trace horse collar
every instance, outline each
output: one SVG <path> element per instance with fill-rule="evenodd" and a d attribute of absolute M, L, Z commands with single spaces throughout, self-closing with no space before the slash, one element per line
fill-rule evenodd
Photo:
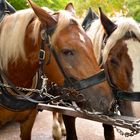
<path fill-rule="evenodd" d="M 8 80 L 5 74 L 1 71 L 0 72 L 0 84 L 1 82 L 0 91 L 0 106 L 2 106 L 7 109 L 9 110 L 16 111 L 22 111 L 26 109 L 32 108 L 36 106 L 36 103 L 30 101 L 28 100 L 31 99 L 33 99 L 35 101 L 40 100 L 42 99 L 39 94 L 33 93 L 33 92 L 28 95 L 22 95 L 26 93 L 25 92 L 23 93 L 22 91 L 22 93 L 16 89 L 14 88 L 16 88 L 11 81 Z M 36 85 L 36 87 L 34 88 L 40 89 L 41 85 L 40 81 L 38 79 Z M 11 87 L 9 92 L 9 90 L 7 90 L 7 89 L 4 85 L 4 81 Z M 36 76 L 39 78 L 37 74 Z M 25 98 L 28 98 L 29 97 L 29 99 L 28 99 Z"/>

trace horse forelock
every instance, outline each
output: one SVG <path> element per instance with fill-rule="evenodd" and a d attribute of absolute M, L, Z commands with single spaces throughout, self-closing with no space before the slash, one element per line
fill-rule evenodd
<path fill-rule="evenodd" d="M 75 23 L 79 24 L 79 28 L 80 26 L 79 21 L 72 15 L 73 14 L 65 10 L 61 10 L 57 13 L 59 14 L 57 25 L 57 26 L 54 33 L 52 37 L 52 41 L 53 43 L 58 34 L 61 30 L 69 25 L 72 20 L 76 22 Z"/>
<path fill-rule="evenodd" d="M 34 16 L 35 15 L 33 11 L 30 9 L 26 9 L 28 10 L 23 10 L 19 11 L 14 14 L 8 16 L 4 18 L 3 22 L 0 25 L 0 59 L 0 68 L 3 69 L 7 69 L 7 68 L 9 61 L 12 62 L 16 62 L 17 58 L 22 57 L 20 58 L 26 59 L 24 48 L 24 40 L 25 36 L 26 28 L 31 20 Z"/>
<path fill-rule="evenodd" d="M 105 63 L 107 59 L 108 55 L 110 51 L 114 46 L 117 42 L 119 40 L 125 36 L 125 35 L 128 31 L 132 31 L 136 36 L 139 41 L 140 39 L 140 30 L 137 22 L 131 18 L 127 18 L 124 17 L 116 19 L 117 28 L 110 36 L 107 40 L 107 42 L 103 50 L 103 63 Z"/>

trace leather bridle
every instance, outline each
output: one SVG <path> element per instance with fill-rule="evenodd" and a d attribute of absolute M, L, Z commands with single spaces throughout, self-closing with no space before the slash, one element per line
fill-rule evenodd
<path fill-rule="evenodd" d="M 103 82 L 106 80 L 105 73 L 105 71 L 103 69 L 98 73 L 92 76 L 85 79 L 80 80 L 78 81 L 74 79 L 73 78 L 68 76 L 65 71 L 59 57 L 51 43 L 50 38 L 53 33 L 51 32 L 54 32 L 55 28 L 51 28 L 51 29 L 48 30 L 48 29 L 43 30 L 44 35 L 43 36 L 44 40 L 45 38 L 45 42 L 49 45 L 47 45 L 50 51 L 53 55 L 60 69 L 62 74 L 63 74 L 64 78 L 64 87 L 71 87 L 79 91 L 80 90 L 87 88 L 91 86 L 93 86 Z"/>

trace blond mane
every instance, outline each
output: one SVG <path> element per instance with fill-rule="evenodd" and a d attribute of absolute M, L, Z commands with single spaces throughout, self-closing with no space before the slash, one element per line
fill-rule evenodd
<path fill-rule="evenodd" d="M 116 43 L 117 41 L 123 37 L 126 33 L 126 32 L 131 31 L 135 33 L 136 37 L 140 40 L 140 30 L 138 25 L 132 18 L 120 17 L 118 18 L 113 18 L 112 20 L 116 22 L 114 23 L 118 26 L 117 28 L 111 35 L 108 39 L 106 44 L 103 50 L 102 50 L 103 44 L 103 37 L 105 32 L 101 24 L 100 20 L 95 21 L 92 25 L 89 31 L 87 32 L 91 39 L 92 40 L 95 53 L 98 63 L 99 62 L 101 54 L 101 51 L 103 51 L 102 54 L 103 52 L 103 63 L 105 63 L 107 59 L 109 53 L 112 48 Z"/>
<path fill-rule="evenodd" d="M 34 16 L 34 12 L 30 9 L 26 10 L 22 10 L 6 17 L 4 19 L 0 25 L 0 68 L 3 69 L 7 69 L 7 66 L 9 62 L 13 62 L 17 60 L 17 58 L 22 57 L 24 60 L 25 58 L 25 53 L 23 45 L 24 45 L 24 40 L 26 28 L 30 21 Z"/>
<path fill-rule="evenodd" d="M 87 32 L 87 33 L 91 40 L 93 44 L 93 47 L 95 54 L 96 59 L 99 64 L 101 53 L 102 43 L 104 32 L 103 27 L 101 25 L 100 20 L 97 20 L 93 22 L 91 26 Z"/>
<path fill-rule="evenodd" d="M 25 9 L 27 10 L 22 10 L 15 13 L 16 14 L 9 15 L 6 17 L 4 19 L 0 25 L 0 66 L 1 69 L 7 69 L 9 61 L 12 62 L 16 62 L 16 61 L 19 57 L 26 61 L 26 57 L 24 47 L 24 41 L 26 29 L 31 20 L 36 16 L 33 11 L 32 9 Z M 71 20 L 70 19 L 76 20 L 72 15 L 71 13 L 65 10 L 61 10 L 63 11 L 59 11 L 59 17 L 57 27 L 54 33 L 52 39 L 52 43 L 55 38 L 60 30 L 69 24 Z M 31 38 L 32 36 L 36 42 L 35 43 L 38 41 L 38 35 L 40 28 L 40 26 L 41 22 L 36 17 L 34 26 L 33 31 L 31 34 Z M 42 8 L 44 9 L 48 12 L 52 13 L 54 11 L 52 11 L 47 8 Z"/>
<path fill-rule="evenodd" d="M 35 16 L 35 14 L 33 10 L 31 9 L 27 9 L 25 10 L 21 10 L 11 15 L 6 16 L 0 25 L 0 68 L 6 70 L 8 66 L 9 61 L 12 62 L 16 62 L 16 60 L 20 57 L 26 60 L 25 52 L 24 47 L 24 41 L 26 29 L 29 23 Z M 40 27 L 40 22 L 37 17 L 36 19 L 32 35 L 33 38 L 38 39 L 38 34 Z M 46 10 L 46 11 L 51 13 L 52 11 L 46 7 L 42 8 Z"/>

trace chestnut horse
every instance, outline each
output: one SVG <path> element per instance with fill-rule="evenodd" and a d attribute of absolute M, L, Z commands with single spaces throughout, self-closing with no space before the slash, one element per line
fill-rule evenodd
<path fill-rule="evenodd" d="M 75 118 L 73 117 L 68 116 L 66 118 L 65 115 L 60 114 L 55 112 L 53 112 L 53 121 L 52 134 L 54 139 L 56 140 L 60 140 L 63 134 L 65 136 L 67 132 L 67 139 L 70 139 L 77 140 L 76 132 L 75 123 Z M 89 28 L 93 21 L 98 19 L 98 16 L 93 12 L 92 11 L 90 7 L 87 14 L 87 15 L 84 20 L 82 24 L 82 26 L 84 29 L 85 30 Z M 104 124 L 104 126 L 106 126 L 108 130 L 107 131 L 107 132 L 111 130 L 112 131 L 113 131 L 112 126 L 110 129 L 110 126 Z M 62 116 L 64 118 L 64 122 L 63 122 Z M 65 125 L 65 126 L 64 127 L 64 123 L 66 124 Z M 67 125 L 69 126 L 67 129 Z M 66 129 L 65 131 L 65 127 L 66 126 Z M 72 120 L 71 122 L 69 121 Z M 106 138 L 106 133 L 105 136 Z"/>
<path fill-rule="evenodd" d="M 22 92 L 15 93 L 18 91 L 13 85 L 29 88 L 31 87 L 36 88 L 32 81 L 34 81 L 33 78 L 36 74 L 41 65 L 42 70 L 49 80 L 57 84 L 62 87 L 64 86 L 71 87 L 75 88 L 76 90 L 80 90 L 80 92 L 88 102 L 90 105 L 83 108 L 89 110 L 94 110 L 107 112 L 111 105 L 112 101 L 112 97 L 110 94 L 111 90 L 106 80 L 100 80 L 97 78 L 98 72 L 100 75 L 100 69 L 95 58 L 94 52 L 92 48 L 92 44 L 90 40 L 75 17 L 72 4 L 67 5 L 66 10 L 60 11 L 53 14 L 44 9 L 40 8 L 30 0 L 29 1 L 33 10 L 29 9 L 19 11 L 11 15 L 7 15 L 3 20 L 0 26 L 0 62 L 1 82 L 5 81 L 9 84 L 13 86 L 10 91 L 5 87 L 1 87 L 1 94 L 0 120 L 0 124 L 3 125 L 10 121 L 15 121 L 20 123 L 21 139 L 24 140 L 31 140 L 31 132 L 37 113 L 37 104 L 30 102 L 34 99 L 30 98 L 30 101 L 26 101 L 32 95 L 23 96 L 24 93 L 17 95 Z M 8 97 L 10 96 L 6 102 L 2 102 L 5 97 L 5 91 Z M 69 120 L 70 124 L 72 122 L 67 115 L 64 120 Z M 68 136 L 68 139 L 72 139 L 74 140 L 72 136 Z M 85 82 L 86 78 L 90 85 Z M 81 82 L 83 82 L 87 84 L 83 85 L 82 86 Z M 89 79 L 94 79 L 93 81 L 89 82 Z M 46 34 L 42 34 L 44 30 Z M 43 98 L 40 95 L 39 98 Z M 69 124 L 66 124 L 67 128 Z M 38 59 L 38 54 L 40 56 Z M 94 81 L 99 80 L 98 82 Z M 93 75 L 95 75 L 95 79 Z M 42 41 L 45 40 L 46 42 Z"/>
<path fill-rule="evenodd" d="M 99 64 L 103 64 L 103 66 L 105 69 L 111 88 L 115 91 L 114 96 L 115 97 L 117 101 L 119 106 L 119 110 L 122 115 L 138 117 L 140 117 L 139 107 L 140 103 L 138 102 L 140 98 L 140 88 L 139 83 L 140 79 L 139 68 L 140 62 L 139 64 L 140 57 L 139 59 L 140 37 L 140 29 L 138 23 L 131 18 L 122 17 L 118 18 L 114 18 L 111 20 L 103 13 L 101 9 L 100 10 L 100 19 L 95 21 L 91 23 L 91 26 L 87 29 L 87 33 L 89 37 L 90 37 L 92 41 L 95 54 Z M 107 140 L 111 140 L 115 139 L 114 134 L 113 127 L 108 125 L 102 125 L 104 126 L 105 134 L 105 139 Z"/>

